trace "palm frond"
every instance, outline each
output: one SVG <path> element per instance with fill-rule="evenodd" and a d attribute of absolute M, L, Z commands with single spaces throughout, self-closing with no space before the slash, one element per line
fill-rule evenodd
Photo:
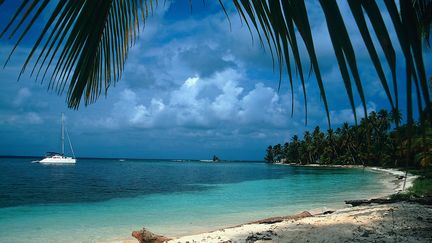
<path fill-rule="evenodd" d="M 57 4 L 40 35 L 36 40 L 34 45 L 22 68 L 20 75 L 25 71 L 32 58 L 36 60 L 31 72 L 32 75 L 36 73 L 36 80 L 43 73 L 41 80 L 49 79 L 49 89 L 62 93 L 67 86 L 67 99 L 69 107 L 76 109 L 80 106 L 82 96 L 86 105 L 95 101 L 104 90 L 106 94 L 109 87 L 120 79 L 129 49 L 137 38 L 140 22 L 144 22 L 148 15 L 153 9 L 153 1 L 142 0 L 138 1 L 121 1 L 109 0 L 105 1 L 67 0 L 61 0 Z M 19 35 L 18 39 L 6 63 L 10 57 L 34 23 L 48 4 L 48 0 L 34 0 L 32 1 L 23 1 L 13 17 L 1 33 L 0 37 L 9 32 L 9 38 Z M 27 26 L 22 25 L 31 19 Z M 29 16 L 34 12 L 33 18 Z"/>
<path fill-rule="evenodd" d="M 356 63 L 355 54 L 345 25 L 337 4 L 335 0 L 324 1 L 326 0 L 320 0 L 321 6 L 323 9 L 326 19 L 331 39 L 336 56 L 342 76 L 345 85 L 352 109 L 354 113 L 355 121 L 357 122 L 356 112 L 352 87 L 349 75 L 348 67 L 349 67 L 356 84 L 358 92 L 361 98 L 365 116 L 367 116 L 367 111 L 366 102 Z"/>
<path fill-rule="evenodd" d="M 104 90 L 106 94 L 109 87 L 120 79 L 129 50 L 139 33 L 140 23 L 144 22 L 157 3 L 157 0 L 132 0 L 128 1 L 114 0 L 99 1 L 91 0 L 60 0 L 52 13 L 24 64 L 20 75 L 25 71 L 31 60 L 35 59 L 31 74 L 36 76 L 37 81 L 41 75 L 41 81 L 49 78 L 49 88 L 61 93 L 67 88 L 67 99 L 69 107 L 77 109 L 83 99 L 86 105 L 95 101 Z M 396 79 L 396 61 L 395 43 L 389 38 L 389 30 L 392 26 L 396 32 L 406 66 L 407 108 L 408 122 L 413 122 L 413 92 L 417 98 L 418 110 L 426 105 L 426 117 L 431 117 L 431 102 L 422 53 L 422 40 L 428 41 L 431 24 L 431 0 L 414 0 L 400 1 L 399 10 L 394 0 L 384 0 L 384 6 L 379 7 L 375 1 L 365 0 L 349 0 L 348 3 L 379 79 L 386 94 L 392 109 L 399 110 L 398 83 Z M 306 110 L 305 115 L 307 121 L 307 98 L 304 69 L 301 58 L 301 42 L 305 46 L 327 115 L 329 125 L 330 118 L 324 82 L 322 78 L 308 16 L 308 11 L 304 0 L 232 0 L 232 4 L 251 32 L 256 31 L 260 44 L 267 46 L 272 58 L 274 67 L 278 68 L 281 76 L 283 68 L 287 69 L 292 95 L 294 83 L 292 63 L 298 75 L 302 87 Z M 355 116 L 355 96 L 359 96 L 366 116 L 366 97 L 357 64 L 356 53 L 351 42 L 343 17 L 335 0 L 320 0 L 319 2 L 324 14 L 336 58 L 350 104 Z M 8 34 L 8 38 L 18 37 L 11 55 L 46 8 L 48 0 L 23 1 L 18 7 L 15 14 L 0 34 L 0 38 Z M 390 88 L 383 62 L 387 62 L 391 75 L 393 92 Z M 382 12 L 388 12 L 392 23 L 384 22 Z M 218 0 L 222 11 L 228 16 L 224 1 Z M 379 59 L 377 47 L 383 51 L 386 60 Z M 379 45 L 374 44 L 371 31 L 375 33 Z M 372 27 L 367 26 L 366 16 Z"/>
<path fill-rule="evenodd" d="M 372 1 L 363 1 L 349 0 L 348 2 L 363 39 L 376 70 L 379 78 L 391 105 L 392 109 L 397 109 L 398 105 L 398 98 L 396 75 L 396 71 L 395 52 L 390 41 L 389 35 L 383 21 L 376 3 Z M 396 104 L 396 108 L 384 72 L 367 26 L 362 7 L 365 7 L 365 10 L 370 17 L 375 20 L 373 23 L 375 32 L 384 51 L 386 57 L 391 69 L 393 80 Z"/>
<path fill-rule="evenodd" d="M 382 14 L 383 9 L 380 9 L 375 1 L 365 0 L 349 0 L 348 3 L 378 76 L 392 109 L 399 109 L 398 81 L 396 79 L 396 56 L 394 46 L 389 36 L 389 24 L 393 24 L 407 64 L 406 73 L 407 88 L 415 85 L 418 109 L 422 110 L 423 105 L 426 105 L 427 115 L 431 113 L 430 93 L 426 83 L 426 76 L 422 54 L 422 39 L 428 39 L 431 22 L 430 0 L 420 0 L 400 1 L 400 13 L 393 0 L 385 0 L 385 9 L 391 17 L 393 23 L 385 23 Z M 324 82 L 321 77 L 316 56 L 307 11 L 303 0 L 278 0 L 274 1 L 244 0 L 233 0 L 235 7 L 246 23 L 250 21 L 258 34 L 262 33 L 266 36 L 276 36 L 276 39 L 265 38 L 264 42 L 274 51 L 278 61 L 283 60 L 279 57 L 284 54 L 291 86 L 292 86 L 291 70 L 289 69 L 288 50 L 294 53 L 294 63 L 299 74 L 302 85 L 304 87 L 303 73 L 301 63 L 296 58 L 295 53 L 299 52 L 298 44 L 293 42 L 295 35 L 290 33 L 290 23 L 294 23 L 294 28 L 302 37 L 303 43 L 306 47 L 317 81 L 328 117 L 328 107 L 325 96 Z M 324 14 L 335 54 L 351 107 L 356 118 L 356 114 L 352 81 L 355 83 L 356 93 L 360 97 L 365 116 L 367 116 L 366 100 L 357 63 L 356 54 L 344 23 L 344 19 L 335 0 L 320 0 L 320 4 Z M 375 45 L 366 21 L 367 16 L 388 64 L 392 79 L 393 93 L 390 89 L 389 84 Z M 413 107 L 412 96 L 413 89 L 407 92 L 407 101 L 409 121 L 413 121 L 412 112 Z M 277 11 L 265 11 L 273 8 L 283 7 L 283 15 L 277 14 Z M 274 19 L 269 24 L 260 24 L 259 19 Z"/>
<path fill-rule="evenodd" d="M 420 1 L 418 0 L 413 2 L 416 15 L 418 20 L 419 20 L 418 25 L 418 27 L 422 35 L 422 37 L 425 41 L 429 48 L 430 48 L 430 35 L 432 24 L 432 0 L 426 0 Z"/>

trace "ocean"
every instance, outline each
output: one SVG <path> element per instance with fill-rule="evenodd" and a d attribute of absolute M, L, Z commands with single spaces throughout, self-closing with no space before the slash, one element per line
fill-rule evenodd
<path fill-rule="evenodd" d="M 306 210 L 323 210 L 345 206 L 343 200 L 360 199 L 391 193 L 392 189 L 388 182 L 392 176 L 385 173 L 353 168 L 296 167 L 283 165 L 276 165 L 250 161 L 213 163 L 196 161 L 166 160 L 79 159 L 75 165 L 44 165 L 32 162 L 32 158 L 0 158 L 0 242 L 93 242 L 128 238 L 133 230 L 138 230 L 144 227 L 155 233 L 171 236 L 179 236 L 227 227 L 263 218 L 293 214 Z"/>

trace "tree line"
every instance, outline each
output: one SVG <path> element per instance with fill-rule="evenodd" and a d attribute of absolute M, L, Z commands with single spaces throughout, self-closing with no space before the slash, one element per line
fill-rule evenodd
<path fill-rule="evenodd" d="M 410 126 L 406 124 L 401 126 L 402 116 L 401 111 L 395 110 L 389 112 L 386 110 L 381 110 L 377 112 L 373 111 L 365 118 L 361 119 L 360 123 L 356 125 L 350 125 L 346 123 L 334 130 L 329 128 L 325 133 L 317 126 L 312 132 L 308 131 L 304 132 L 302 139 L 296 135 L 292 137 L 290 142 L 268 146 L 264 160 L 271 163 L 317 164 L 330 165 L 334 164 L 397 167 L 406 166 L 419 168 L 420 167 L 426 167 L 432 164 L 432 127 L 429 119 L 425 119 L 424 123 L 415 123 Z"/>

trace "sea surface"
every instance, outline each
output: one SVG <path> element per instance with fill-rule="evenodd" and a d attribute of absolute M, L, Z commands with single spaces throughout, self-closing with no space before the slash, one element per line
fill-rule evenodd
<path fill-rule="evenodd" d="M 344 168 L 296 167 L 244 161 L 212 163 L 199 161 L 155 160 L 79 159 L 75 165 L 44 165 L 32 162 L 32 158 L 0 158 L 0 242 L 94 242 L 129 238 L 132 231 L 144 227 L 156 233 L 171 236 L 178 236 L 207 231 L 268 217 L 294 214 L 306 210 L 324 210 L 331 208 L 343 207 L 343 201 L 349 199 L 359 199 L 391 193 L 392 189 L 389 183 L 391 176 L 383 173 L 360 169 Z"/>

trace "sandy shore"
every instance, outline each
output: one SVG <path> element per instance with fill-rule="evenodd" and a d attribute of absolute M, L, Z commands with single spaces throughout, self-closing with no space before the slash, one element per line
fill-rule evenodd
<path fill-rule="evenodd" d="M 400 203 L 395 204 L 364 206 L 342 209 L 328 215 L 318 215 L 297 220 L 286 220 L 278 223 L 270 224 L 248 224 L 237 227 L 219 230 L 213 232 L 183 237 L 169 241 L 170 242 L 246 242 L 432 242 L 432 208 L 418 204 Z"/>
<path fill-rule="evenodd" d="M 387 173 L 394 175 L 397 178 L 394 180 L 392 182 L 395 186 L 394 191 L 395 189 L 395 192 L 403 192 L 403 188 L 404 178 L 401 177 L 405 177 L 405 172 L 403 171 L 398 170 L 394 169 L 387 169 L 376 167 L 368 167 L 366 168 L 373 171 L 377 171 Z M 411 187 L 412 187 L 414 180 L 419 176 L 408 173 L 406 179 L 405 190 Z M 396 179 L 400 178 L 402 179 Z"/>
<path fill-rule="evenodd" d="M 390 174 L 391 175 L 395 176 L 395 179 L 388 182 L 390 186 L 392 186 L 394 190 L 396 193 L 401 192 L 402 192 L 404 188 L 403 187 L 404 181 L 401 177 L 405 177 L 406 172 L 396 169 L 389 168 L 371 167 L 365 167 L 361 165 L 331 165 L 311 164 L 303 165 L 293 164 L 275 163 L 275 164 L 291 166 L 308 167 L 321 167 L 344 168 L 351 168 L 364 169 L 372 171 L 376 171 Z M 405 183 L 405 190 L 411 187 L 412 186 L 414 181 L 418 176 L 408 173 L 407 175 L 407 179 Z"/>
<path fill-rule="evenodd" d="M 333 213 L 325 215 L 319 214 L 297 220 L 285 220 L 281 222 L 269 224 L 263 224 L 253 223 L 206 233 L 182 237 L 169 241 L 172 242 L 180 242 L 184 243 L 189 242 L 432 242 L 432 207 L 417 204 L 403 203 L 396 203 L 384 205 L 372 205 L 356 207 L 347 206 L 347 208 L 337 210 Z M 383 172 L 388 173 L 394 176 L 394 180 L 388 182 L 392 184 L 395 192 L 402 191 L 405 172 L 393 169 L 386 169 L 375 167 L 367 167 L 368 170 Z M 413 182 L 417 177 L 408 173 L 405 188 L 407 189 L 412 186 Z"/>
<path fill-rule="evenodd" d="M 372 205 L 356 207 L 347 207 L 326 215 L 316 214 L 300 219 L 286 219 L 280 222 L 270 223 L 251 223 L 210 232 L 176 238 L 168 242 L 190 243 L 195 242 L 354 242 L 432 242 L 432 207 L 417 204 L 403 203 L 395 203 L 383 205 Z M 366 169 L 390 174 L 394 176 L 393 180 L 389 181 L 395 192 L 402 192 L 404 172 L 392 169 L 385 169 L 373 167 L 367 167 Z M 411 187 L 416 176 L 408 174 L 405 189 Z M 119 242 L 134 242 L 129 239 Z"/>

